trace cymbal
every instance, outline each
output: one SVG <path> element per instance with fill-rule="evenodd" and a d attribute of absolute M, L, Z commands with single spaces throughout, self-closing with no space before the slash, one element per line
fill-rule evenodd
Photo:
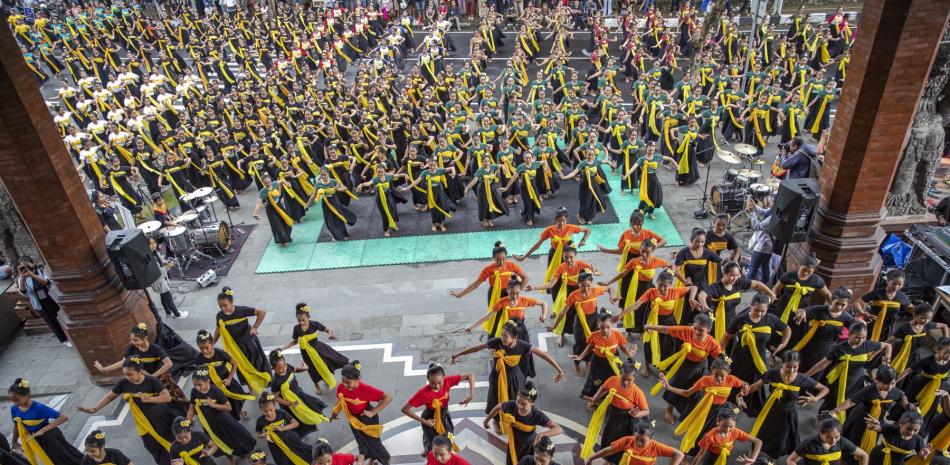
<path fill-rule="evenodd" d="M 148 221 L 136 226 L 140 229 L 146 234 L 154 232 L 161 228 L 162 224 L 158 221 Z"/>
<path fill-rule="evenodd" d="M 718 158 L 729 164 L 738 164 L 742 162 L 736 155 L 731 152 L 724 150 L 718 149 L 715 153 Z"/>
<path fill-rule="evenodd" d="M 738 175 L 743 177 L 750 178 L 757 178 L 761 176 L 761 175 L 762 174 L 757 171 L 749 169 L 743 169 L 738 172 Z"/>
<path fill-rule="evenodd" d="M 741 154 L 748 155 L 754 155 L 757 153 L 757 149 L 753 146 L 748 144 L 738 143 L 733 146 L 735 151 Z"/>

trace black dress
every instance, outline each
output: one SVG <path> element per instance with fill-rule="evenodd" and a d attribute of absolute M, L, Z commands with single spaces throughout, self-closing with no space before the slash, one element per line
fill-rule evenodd
<path fill-rule="evenodd" d="M 398 229 L 399 215 L 397 204 L 407 203 L 407 199 L 393 188 L 393 175 L 385 175 L 385 178 L 374 177 L 371 181 L 372 185 L 376 190 L 376 206 L 379 212 L 382 223 L 382 227 L 384 232 Z"/>
<path fill-rule="evenodd" d="M 514 400 L 528 378 L 535 375 L 530 369 L 532 356 L 531 352 L 532 346 L 527 342 L 517 339 L 513 347 L 504 346 L 500 338 L 491 338 L 484 343 L 493 353 L 500 350 L 504 351 L 504 357 L 519 355 L 520 359 L 516 365 L 505 367 L 508 390 L 507 394 L 509 400 Z M 489 413 L 496 405 L 500 403 L 497 386 L 498 386 L 499 373 L 496 368 L 497 360 L 493 355 L 491 362 L 491 368 L 485 413 Z"/>
<path fill-rule="evenodd" d="M 790 385 L 798 387 L 801 391 L 785 390 L 764 418 L 756 418 L 762 424 L 754 436 L 763 441 L 762 451 L 773 459 L 785 456 L 793 452 L 800 441 L 797 399 L 816 387 L 818 383 L 811 377 L 798 373 Z M 765 384 L 778 383 L 783 383 L 779 369 L 773 369 L 766 372 L 761 379 Z"/>
<path fill-rule="evenodd" d="M 303 409 L 299 416 L 294 407 L 281 405 L 280 408 L 292 416 L 301 425 L 297 428 L 302 436 L 316 430 L 316 426 L 317 422 L 307 418 L 315 412 L 322 416 L 322 411 L 326 408 L 326 404 L 319 399 L 304 392 L 299 386 L 292 371 L 293 367 L 289 367 L 284 374 L 274 373 L 272 382 L 270 387 L 273 393 L 288 401 L 294 401 L 287 396 L 295 396 Z M 304 413 L 308 409 L 312 411 Z"/>
<path fill-rule="evenodd" d="M 291 233 L 294 220 L 287 213 L 282 205 L 281 200 L 282 194 L 280 188 L 275 186 L 270 189 L 260 189 L 259 197 L 265 206 L 265 211 L 267 218 L 273 237 L 275 243 L 280 244 L 284 244 L 292 242 Z"/>
<path fill-rule="evenodd" d="M 897 322 L 908 319 L 912 314 L 908 311 L 911 303 L 907 295 L 898 290 L 892 299 L 887 296 L 886 288 L 878 288 L 864 295 L 861 299 L 868 305 L 867 312 L 879 317 L 869 324 L 868 340 L 884 342 L 891 336 Z M 883 318 L 880 317 L 883 311 Z"/>
<path fill-rule="evenodd" d="M 734 335 L 730 345 L 729 353 L 732 360 L 731 369 L 731 374 L 751 385 L 759 379 L 767 370 L 769 357 L 768 344 L 773 334 L 786 331 L 787 327 L 779 318 L 771 314 L 766 314 L 757 322 L 753 322 L 749 316 L 749 310 L 738 313 L 727 329 L 727 333 Z M 745 397 L 746 413 L 753 417 L 757 416 L 766 399 L 764 390 L 760 390 Z M 757 359 L 752 351 L 752 347 L 748 342 L 750 337 L 754 339 L 755 349 L 758 355 Z M 763 361 L 764 365 L 758 365 L 757 360 Z"/>
<path fill-rule="evenodd" d="M 872 384 L 864 387 L 848 398 L 856 404 L 848 412 L 842 431 L 842 436 L 860 446 L 864 435 L 867 430 L 865 418 L 870 415 L 875 404 L 879 405 L 881 413 L 875 417 L 879 420 L 883 420 L 893 406 L 900 402 L 904 394 L 901 390 L 896 388 L 892 389 L 882 398 L 876 386 Z"/>
<path fill-rule="evenodd" d="M 224 351 L 215 347 L 211 358 L 207 358 L 199 352 L 195 358 L 194 365 L 199 368 L 204 367 L 208 369 L 210 374 L 213 368 L 214 373 L 212 381 L 218 389 L 228 397 L 228 400 L 232 407 L 230 414 L 235 420 L 241 420 L 241 411 L 246 400 L 253 400 L 253 396 L 246 398 L 242 396 L 247 396 L 245 389 L 237 379 L 232 378 L 229 384 L 225 385 L 224 382 L 230 373 L 229 365 L 233 364 L 232 358 Z M 221 386 L 215 381 L 215 377 L 221 381 Z"/>
<path fill-rule="evenodd" d="M 13 452 L 5 435 L 0 435 L 0 465 L 32 465 L 21 455 Z M 81 465 L 87 465 L 87 459 L 88 461 L 88 465 L 96 465 L 96 463 L 85 457 L 84 457 Z M 118 463 L 117 461 L 116 465 L 128 465 L 128 462 L 124 463 Z"/>
<path fill-rule="evenodd" d="M 344 240 L 349 237 L 346 227 L 354 225 L 357 220 L 356 214 L 345 205 L 341 201 L 340 197 L 336 195 L 338 183 L 332 179 L 327 183 L 323 183 L 319 182 L 314 185 L 317 195 L 316 199 L 320 201 L 322 207 L 325 226 L 330 233 L 334 240 Z"/>
<path fill-rule="evenodd" d="M 824 398 L 821 410 L 831 410 L 845 399 L 850 398 L 865 385 L 865 367 L 869 360 L 861 361 L 851 360 L 847 362 L 847 357 L 854 357 L 869 354 L 878 350 L 882 347 L 882 343 L 866 340 L 856 347 L 852 347 L 849 341 L 844 341 L 834 345 L 824 358 L 831 362 L 825 372 L 825 384 L 832 392 Z M 831 379 L 833 375 L 837 374 L 836 368 L 844 363 L 848 363 L 847 379 L 842 380 L 841 376 Z M 840 392 L 843 385 L 845 392 Z"/>
<path fill-rule="evenodd" d="M 260 433 L 266 432 L 272 439 L 267 441 L 268 450 L 276 465 L 297 465 L 287 454 L 293 454 L 309 464 L 312 460 L 311 446 L 303 442 L 300 436 L 295 430 L 279 431 L 273 428 L 292 422 L 293 418 L 283 410 L 276 410 L 275 420 L 268 420 L 262 416 L 256 421 L 255 432 Z"/>
<path fill-rule="evenodd" d="M 490 168 L 481 168 L 475 172 L 475 177 L 479 179 L 476 192 L 477 196 L 478 215 L 479 221 L 489 221 L 502 216 L 507 216 L 509 212 L 508 207 L 497 189 L 496 183 L 499 182 L 500 170 L 494 166 Z"/>
<path fill-rule="evenodd" d="M 799 461 L 799 465 L 842 465 L 850 460 L 857 448 L 855 444 L 848 440 L 842 437 L 834 446 L 827 448 L 823 445 L 819 436 L 814 436 L 807 439 L 797 446 L 794 451 L 803 459 Z M 807 457 L 809 456 L 831 454 L 841 452 L 841 459 L 828 461 L 814 460 Z M 871 463 L 882 463 L 880 462 L 868 462 Z"/>
<path fill-rule="evenodd" d="M 936 413 L 939 402 L 935 399 L 929 407 L 920 401 L 926 398 L 926 390 L 932 387 L 931 382 L 936 378 L 944 377 L 937 388 L 946 390 L 948 385 L 946 377 L 950 371 L 950 363 L 942 364 L 938 363 L 935 356 L 931 355 L 918 361 L 909 367 L 913 373 L 907 377 L 901 387 L 910 403 L 915 403 L 924 419 L 924 431 Z M 897 405 L 890 410 L 889 420 L 897 422 L 906 409 L 903 406 Z"/>
<path fill-rule="evenodd" d="M 611 192 L 606 176 L 602 168 L 602 162 L 596 160 L 592 163 L 589 163 L 585 160 L 580 162 L 576 168 L 579 174 L 581 184 L 578 188 L 579 203 L 578 212 L 578 216 L 582 219 L 588 222 L 592 221 L 598 213 L 602 213 L 606 211 L 607 199 L 607 194 Z"/>
<path fill-rule="evenodd" d="M 156 404 L 152 403 L 143 403 L 140 399 L 132 397 L 126 401 L 134 402 L 142 412 L 158 435 L 170 444 L 175 441 L 171 428 L 174 418 L 185 415 L 182 411 L 175 409 L 171 403 Z M 141 393 L 152 395 L 158 395 L 165 389 L 161 381 L 151 375 L 145 375 L 142 383 L 134 384 L 123 377 L 112 389 L 113 393 L 119 395 Z M 158 464 L 166 464 L 169 460 L 169 453 L 160 442 L 148 434 L 140 435 L 145 448 Z"/>
<path fill-rule="evenodd" d="M 717 281 L 707 286 L 704 290 L 707 296 L 707 305 L 713 310 L 714 322 L 714 329 L 713 334 L 719 341 L 726 330 L 736 318 L 736 308 L 739 304 L 741 299 L 741 293 L 750 289 L 752 281 L 744 277 L 736 280 L 736 281 L 729 290 L 721 281 Z"/>
<path fill-rule="evenodd" d="M 129 465 L 132 461 L 120 451 L 116 449 L 106 448 L 104 457 L 102 461 L 98 462 L 87 456 L 84 456 L 81 465 L 98 465 L 102 464 L 123 465 Z M 0 461 L 4 465 L 8 465 L 6 462 Z M 12 465 L 16 464 L 9 464 Z"/>
<path fill-rule="evenodd" d="M 807 371 L 816 363 L 826 356 L 833 346 L 840 341 L 840 336 L 845 328 L 849 327 L 855 320 L 851 314 L 843 312 L 835 318 L 831 313 L 827 305 L 820 305 L 807 308 L 805 324 L 801 326 L 790 325 L 793 332 L 792 341 L 799 341 L 795 348 L 801 355 L 800 371 Z M 801 343 L 810 330 L 812 324 L 818 324 L 819 320 L 823 326 L 817 326 L 811 339 L 805 345 Z"/>
<path fill-rule="evenodd" d="M 304 331 L 299 324 L 293 327 L 292 339 L 301 346 L 301 356 L 308 369 L 309 375 L 315 385 L 322 380 L 331 388 L 337 384 L 332 373 L 349 363 L 349 359 L 318 339 L 316 334 L 326 331 L 326 327 L 319 322 L 310 319 L 308 329 Z M 314 350 L 329 371 L 329 379 L 320 373 L 309 349 Z"/>
<path fill-rule="evenodd" d="M 554 422 L 549 419 L 542 411 L 534 407 L 532 407 L 528 415 L 522 416 L 518 413 L 516 403 L 513 399 L 502 404 L 500 415 L 512 415 L 517 422 L 530 426 L 540 426 L 549 428 L 554 426 Z M 523 457 L 533 454 L 533 446 L 536 434 L 535 429 L 529 432 L 523 431 L 516 427 L 512 427 L 513 437 L 508 438 L 509 442 L 514 442 L 514 448 L 519 461 Z M 506 454 L 506 465 L 512 465 L 518 462 L 514 462 L 510 454 Z"/>
<path fill-rule="evenodd" d="M 220 310 L 215 317 L 220 328 L 222 323 L 233 339 L 238 349 L 258 372 L 270 374 L 271 367 L 257 336 L 250 333 L 251 326 L 248 318 L 255 318 L 255 309 L 252 307 L 235 305 L 232 314 L 228 315 Z M 238 375 L 244 385 L 248 385 L 246 375 L 238 368 Z M 237 354 L 229 354 L 233 358 Z"/>
<path fill-rule="evenodd" d="M 216 465 L 214 460 L 209 456 L 202 457 L 201 453 L 210 440 L 210 438 L 202 432 L 195 431 L 191 433 L 191 439 L 188 443 L 184 444 L 175 441 L 171 444 L 170 455 L 172 459 L 189 457 L 193 461 L 199 465 Z"/>
<path fill-rule="evenodd" d="M 920 435 L 916 434 L 907 440 L 903 438 L 900 430 L 900 426 L 895 424 L 883 424 L 880 435 L 883 441 L 869 452 L 869 464 L 876 464 L 885 463 L 885 458 L 889 455 L 891 465 L 903 465 L 910 458 L 916 455 L 925 445 L 925 441 Z"/>
<path fill-rule="evenodd" d="M 225 403 L 229 400 L 222 391 L 212 384 L 207 393 L 202 393 L 193 387 L 190 399 L 195 405 L 196 415 L 200 412 L 199 420 L 204 430 L 218 446 L 221 453 L 215 455 L 227 455 L 239 457 L 244 457 L 250 454 L 256 446 L 256 438 L 236 419 L 226 413 L 207 406 L 203 406 L 196 402 L 202 399 L 211 399 L 218 404 Z M 227 449 L 232 451 L 228 454 Z"/>

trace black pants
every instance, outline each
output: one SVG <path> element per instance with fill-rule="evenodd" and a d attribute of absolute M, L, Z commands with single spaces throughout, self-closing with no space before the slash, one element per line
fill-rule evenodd
<path fill-rule="evenodd" d="M 179 318 L 180 314 L 174 301 L 173 295 L 169 292 L 165 292 L 160 294 L 160 300 L 165 311 L 166 315 L 173 315 Z"/>
<path fill-rule="evenodd" d="M 40 299 L 41 309 L 37 311 L 44 320 L 48 327 L 52 330 L 54 334 L 60 342 L 64 342 L 68 341 L 68 337 L 59 322 L 57 317 L 60 307 L 51 299 L 48 298 L 44 299 Z"/>

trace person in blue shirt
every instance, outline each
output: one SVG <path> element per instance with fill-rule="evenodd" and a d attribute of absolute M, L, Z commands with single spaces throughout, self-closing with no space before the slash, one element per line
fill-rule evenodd
<path fill-rule="evenodd" d="M 64 436 L 59 426 L 68 420 L 67 416 L 54 409 L 32 399 L 28 380 L 17 378 L 7 391 L 13 404 L 10 409 L 12 418 L 16 426 L 14 430 L 12 440 L 14 448 L 20 451 L 34 464 L 81 465 L 83 455 Z"/>
<path fill-rule="evenodd" d="M 796 179 L 809 177 L 812 164 L 816 156 L 816 151 L 814 147 L 804 143 L 802 137 L 794 137 L 789 144 L 789 148 L 791 155 L 780 165 L 785 169 L 787 174 L 786 179 Z"/>

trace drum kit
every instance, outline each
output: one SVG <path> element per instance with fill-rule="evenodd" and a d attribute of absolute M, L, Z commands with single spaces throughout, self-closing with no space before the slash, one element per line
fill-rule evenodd
<path fill-rule="evenodd" d="M 191 207 L 171 222 L 175 225 L 164 226 L 158 221 L 148 221 L 137 226 L 147 235 L 154 238 L 164 240 L 169 254 L 175 256 L 182 270 L 187 270 L 198 257 L 210 259 L 214 268 L 215 261 L 214 255 L 221 256 L 228 252 L 231 244 L 231 229 L 227 222 L 219 220 L 214 204 L 219 200 L 213 193 L 213 188 L 203 187 L 180 197 L 180 205 Z"/>
<path fill-rule="evenodd" d="M 723 183 L 713 185 L 710 191 L 709 196 L 713 211 L 717 213 L 722 212 L 732 214 L 742 211 L 745 207 L 747 199 L 750 198 L 760 203 L 764 201 L 778 189 L 778 179 L 763 180 L 761 171 L 752 168 L 765 163 L 758 158 L 756 147 L 746 144 L 735 144 L 733 148 L 734 152 L 717 148 L 716 157 L 730 165 L 741 165 L 746 162 L 750 163 L 748 169 L 729 167 L 725 173 Z"/>

